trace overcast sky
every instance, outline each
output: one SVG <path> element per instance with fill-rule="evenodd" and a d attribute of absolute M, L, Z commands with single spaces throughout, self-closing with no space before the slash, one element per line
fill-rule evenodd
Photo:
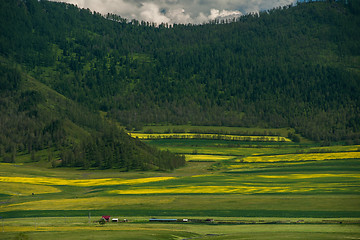
<path fill-rule="evenodd" d="M 99 12 L 103 14 L 110 13 L 114 13 L 130 20 L 133 19 L 141 20 L 158 23 L 192 23 L 197 24 L 204 23 L 217 18 L 231 18 L 252 12 L 256 12 L 269 9 L 280 6 L 288 5 L 296 2 L 296 0 L 51 0 L 54 1 L 60 1 L 74 4 L 81 8 L 88 8 L 93 11 Z"/>

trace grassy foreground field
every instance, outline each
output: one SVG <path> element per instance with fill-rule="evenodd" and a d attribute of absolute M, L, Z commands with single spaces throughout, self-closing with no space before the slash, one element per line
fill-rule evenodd
<path fill-rule="evenodd" d="M 170 172 L 120 172 L 116 170 L 91 170 L 52 168 L 48 162 L 27 163 L 27 156 L 17 156 L 18 162 L 11 164 L 0 163 L 0 239 L 96 239 L 102 237 L 109 239 L 315 239 L 360 239 L 360 146 L 343 146 L 339 145 L 322 147 L 314 143 L 295 143 L 288 141 L 249 141 L 214 139 L 189 139 L 177 138 L 167 139 L 159 138 L 143 141 L 162 149 L 184 154 L 188 162 L 186 167 Z M 149 223 L 148 218 L 215 219 L 210 223 Z M 103 215 L 109 215 L 120 219 L 129 219 L 127 223 L 109 223 L 102 226 L 95 222 Z"/>
<path fill-rule="evenodd" d="M 111 223 L 104 226 L 100 226 L 94 223 L 86 223 L 87 219 L 71 218 L 67 218 L 67 224 L 64 219 L 56 218 L 38 218 L 35 227 L 35 219 L 17 219 L 18 222 L 13 221 L 7 224 L 16 226 L 6 226 L 4 232 L 0 234 L 3 239 L 41 239 L 45 240 L 58 239 L 97 239 L 102 238 L 111 239 L 131 239 L 136 240 L 143 239 L 147 240 L 156 239 L 162 240 L 175 239 L 230 239 L 234 240 L 239 239 L 349 239 L 358 239 L 359 226 L 355 225 L 323 224 L 301 224 L 297 225 L 285 224 L 281 225 L 277 224 L 245 225 L 210 225 L 188 224 L 171 224 L 127 223 Z M 17 227 L 19 225 L 24 225 L 24 221 L 28 226 Z"/>

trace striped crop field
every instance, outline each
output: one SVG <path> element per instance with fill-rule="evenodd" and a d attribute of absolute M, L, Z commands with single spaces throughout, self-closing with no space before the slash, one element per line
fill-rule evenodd
<path fill-rule="evenodd" d="M 256 162 L 285 162 L 308 161 L 319 161 L 337 159 L 355 159 L 360 158 L 360 152 L 336 152 L 334 153 L 317 153 L 295 154 L 284 154 L 280 155 L 252 156 L 246 157 L 240 160 L 236 160 L 239 162 L 251 163 Z"/>
<path fill-rule="evenodd" d="M 291 140 L 285 137 L 277 136 L 243 136 L 239 135 L 217 134 L 209 134 L 187 133 L 164 133 L 160 134 L 156 133 L 155 134 L 141 133 L 130 133 L 128 134 L 132 137 L 137 138 L 145 140 L 164 139 L 201 139 L 218 140 L 241 141 L 245 141 L 268 142 L 291 142 Z"/>
<path fill-rule="evenodd" d="M 182 186 L 175 186 L 171 188 L 144 188 L 124 190 L 114 190 L 109 193 L 122 194 L 181 194 L 245 194 L 266 193 L 278 193 L 289 192 L 289 187 L 267 187 L 245 186 L 188 186 L 190 187 Z"/>
<path fill-rule="evenodd" d="M 114 190 L 109 193 L 117 194 L 130 195 L 138 194 L 142 195 L 147 194 L 167 194 L 165 195 L 174 194 L 276 194 L 280 193 L 285 194 L 293 194 L 291 193 L 301 194 L 315 192 L 319 192 L 320 187 L 323 193 L 337 191 L 340 193 L 343 191 L 348 192 L 353 189 L 353 193 L 360 193 L 359 184 L 352 184 L 354 185 L 333 183 L 331 184 L 325 183 L 323 184 L 312 184 L 308 186 L 293 185 L 289 186 L 222 186 L 193 186 L 187 187 L 179 186 L 175 186 L 172 188 L 146 188 L 123 190 Z"/>
<path fill-rule="evenodd" d="M 161 185 L 151 186 L 152 185 L 142 186 L 130 186 L 125 189 L 113 190 L 109 191 L 110 194 L 131 195 L 158 194 L 172 195 L 175 194 L 260 194 L 290 194 L 329 193 L 334 192 L 341 193 L 345 192 L 360 193 L 360 174 L 352 173 L 336 173 L 331 174 L 321 173 L 299 173 L 297 174 L 252 174 L 239 177 L 235 175 L 210 175 L 198 176 L 190 178 L 179 178 L 169 183 L 165 182 Z"/>
<path fill-rule="evenodd" d="M 322 173 L 318 174 L 298 174 L 278 175 L 260 175 L 259 177 L 265 178 L 278 179 L 307 179 L 326 178 L 352 178 L 355 180 L 359 180 L 360 178 L 360 174 L 341 174 L 343 173 L 335 174 L 331 174 Z"/>
<path fill-rule="evenodd" d="M 125 185 L 130 185 L 148 183 L 152 182 L 165 181 L 170 179 L 174 179 L 174 177 L 155 177 L 151 178 L 127 179 L 118 179 L 114 178 L 98 179 L 83 179 L 79 180 L 73 179 L 47 178 L 49 177 L 0 177 L 0 183 L 21 183 L 34 184 L 45 185 L 68 186 L 89 187 L 102 186 Z"/>
<path fill-rule="evenodd" d="M 226 232 L 224 228 L 231 227 L 238 230 L 241 225 L 191 224 L 172 225 L 168 224 L 161 225 L 145 222 L 152 217 L 160 218 L 215 219 L 223 218 L 261 220 L 267 217 L 276 221 L 280 218 L 305 219 L 314 219 L 318 222 L 322 222 L 324 218 L 356 221 L 360 221 L 360 156 L 359 145 L 337 145 L 324 147 L 317 143 L 309 142 L 295 143 L 284 137 L 260 136 L 246 136 L 226 134 L 165 133 L 161 134 L 134 133 L 130 134 L 155 147 L 184 155 L 187 161 L 184 167 L 170 171 L 131 171 L 125 172 L 118 169 L 96 170 L 86 169 L 52 168 L 50 162 L 29 163 L 25 156 L 17 156 L 15 163 L 0 163 L 0 215 L 4 220 L 4 232 L 0 238 L 15 239 L 24 239 L 28 235 L 30 239 L 43 239 L 47 233 L 50 239 L 55 239 L 61 231 L 65 239 L 86 239 L 96 236 L 100 238 L 107 234 L 114 239 L 175 239 L 173 229 L 195 228 L 207 227 L 198 235 L 190 234 L 186 231 L 177 236 L 180 240 L 213 234 L 215 226 L 218 230 L 219 237 L 212 236 L 207 238 L 221 239 Z M 96 222 L 103 214 L 131 221 L 100 225 Z M 303 226 L 313 227 L 313 224 L 285 224 L 296 231 Z M 259 229 L 270 225 L 266 224 L 257 224 Z M 275 228 L 284 224 L 271 225 L 271 232 Z M 344 223 L 341 227 L 353 227 L 353 225 Z M 130 231 L 134 234 L 134 238 L 127 238 Z M 240 239 L 244 236 L 240 234 L 231 239 Z M 141 218 L 143 222 L 138 222 L 136 218 Z M 245 225 L 246 229 L 253 226 Z M 163 233 L 167 236 L 160 238 Z"/>

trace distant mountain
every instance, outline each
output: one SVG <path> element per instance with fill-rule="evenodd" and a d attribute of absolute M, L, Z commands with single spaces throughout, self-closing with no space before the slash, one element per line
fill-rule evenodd
<path fill-rule="evenodd" d="M 128 21 L 118 16 L 109 14 L 105 17 L 85 9 L 80 9 L 70 4 L 31 0 L 0 0 L 0 54 L 7 60 L 21 65 L 29 75 L 91 112 L 100 110 L 108 113 L 107 117 L 114 119 L 131 129 L 138 128 L 145 124 L 158 123 L 240 126 L 281 127 L 294 127 L 298 133 L 314 140 L 339 141 L 358 141 L 360 129 L 360 30 L 360 1 L 318 1 L 298 4 L 244 16 L 226 23 L 214 22 L 203 25 L 161 25 L 157 27 L 148 22 Z"/>

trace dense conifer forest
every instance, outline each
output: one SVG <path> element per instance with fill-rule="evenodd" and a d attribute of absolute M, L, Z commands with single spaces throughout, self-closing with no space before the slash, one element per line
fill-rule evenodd
<path fill-rule="evenodd" d="M 360 130 L 360 4 L 358 0 L 306 2 L 243 16 L 237 19 L 216 21 L 201 25 L 157 25 L 153 23 L 128 20 L 112 14 L 104 16 L 88 9 L 80 9 L 73 5 L 42 0 L 0 0 L 0 107 L 1 155 L 8 161 L 13 161 L 17 152 L 32 152 L 43 149 L 52 148 L 61 151 L 64 166 L 94 167 L 98 168 L 147 169 L 156 166 L 162 169 L 170 169 L 184 164 L 184 158 L 165 152 L 160 152 L 128 137 L 110 123 L 116 121 L 130 129 L 139 129 L 146 124 L 179 124 L 260 127 L 293 127 L 299 134 L 316 141 L 339 141 L 358 142 Z M 107 113 L 106 121 L 99 115 L 99 111 Z"/>
<path fill-rule="evenodd" d="M 66 167 L 77 167 L 85 169 L 91 168 L 102 169 L 117 168 L 125 171 L 134 170 L 170 170 L 185 165 L 184 157 L 165 151 L 160 151 L 128 136 L 125 132 L 109 121 L 102 119 L 100 115 L 66 98 L 27 75 L 25 75 L 19 67 L 9 66 L 8 62 L 2 60 L 0 68 L 1 75 L 0 80 L 1 89 L 0 96 L 0 126 L 1 130 L 0 141 L 0 156 L 4 162 L 14 163 L 17 155 L 29 154 L 32 162 L 40 161 L 38 152 L 46 150 L 47 160 L 55 167 L 61 166 Z"/>

